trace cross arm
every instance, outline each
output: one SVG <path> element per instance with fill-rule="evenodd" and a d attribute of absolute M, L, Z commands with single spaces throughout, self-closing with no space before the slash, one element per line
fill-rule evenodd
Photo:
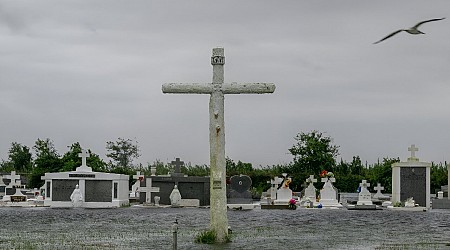
<path fill-rule="evenodd" d="M 232 83 L 230 84 L 223 84 L 222 86 L 222 90 L 224 94 L 256 94 L 273 93 L 275 90 L 275 85 L 272 83 L 239 83 L 241 84 L 236 83 Z"/>
<path fill-rule="evenodd" d="M 164 93 L 168 93 L 189 94 L 211 94 L 213 91 L 213 86 L 210 84 L 205 84 L 193 83 L 189 84 L 177 83 L 167 83 L 162 85 L 162 92 Z"/>

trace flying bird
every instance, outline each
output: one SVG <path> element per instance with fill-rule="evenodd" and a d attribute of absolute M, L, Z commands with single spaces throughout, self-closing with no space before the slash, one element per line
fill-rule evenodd
<path fill-rule="evenodd" d="M 419 26 L 425 23 L 430 22 L 437 21 L 445 19 L 445 17 L 443 18 L 438 18 L 422 21 L 418 23 L 414 26 L 410 28 L 406 29 L 401 29 L 394 32 L 388 35 L 380 40 L 376 42 L 373 43 L 376 44 L 377 44 L 399 33 L 403 31 L 407 32 L 407 33 L 416 35 L 419 34 L 426 34 L 417 29 Z"/>

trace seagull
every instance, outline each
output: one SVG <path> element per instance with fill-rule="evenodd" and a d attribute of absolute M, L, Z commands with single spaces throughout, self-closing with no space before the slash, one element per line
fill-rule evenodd
<path fill-rule="evenodd" d="M 443 18 L 438 18 L 422 21 L 418 23 L 414 26 L 410 28 L 406 29 L 401 29 L 394 32 L 390 34 L 378 41 L 373 43 L 373 44 L 377 44 L 399 33 L 403 31 L 407 32 L 407 33 L 416 35 L 419 34 L 426 34 L 417 29 L 419 26 L 425 23 L 430 22 L 437 21 L 445 19 L 445 17 Z"/>

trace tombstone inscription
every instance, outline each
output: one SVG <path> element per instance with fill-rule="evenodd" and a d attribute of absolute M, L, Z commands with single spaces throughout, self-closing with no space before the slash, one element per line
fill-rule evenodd
<path fill-rule="evenodd" d="M 223 48 L 213 48 L 212 52 L 211 63 L 213 66 L 213 74 L 212 83 L 206 84 L 185 84 L 169 83 L 162 86 L 163 93 L 196 94 L 210 94 L 210 100 L 209 108 L 210 118 L 210 169 L 211 173 L 210 186 L 211 203 L 210 216 L 211 220 L 210 225 L 211 229 L 217 233 L 218 242 L 225 242 L 228 234 L 228 227 L 225 180 L 226 175 L 225 160 L 225 141 L 224 118 L 224 94 L 253 94 L 273 93 L 275 89 L 275 85 L 271 83 L 253 83 L 239 84 L 235 83 L 229 84 L 224 84 L 224 68 L 225 60 Z"/>

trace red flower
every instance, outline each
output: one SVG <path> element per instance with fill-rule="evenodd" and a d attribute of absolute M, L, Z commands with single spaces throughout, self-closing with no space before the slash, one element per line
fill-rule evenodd
<path fill-rule="evenodd" d="M 325 170 L 323 170 L 320 174 L 321 177 L 326 177 L 328 172 Z"/>

